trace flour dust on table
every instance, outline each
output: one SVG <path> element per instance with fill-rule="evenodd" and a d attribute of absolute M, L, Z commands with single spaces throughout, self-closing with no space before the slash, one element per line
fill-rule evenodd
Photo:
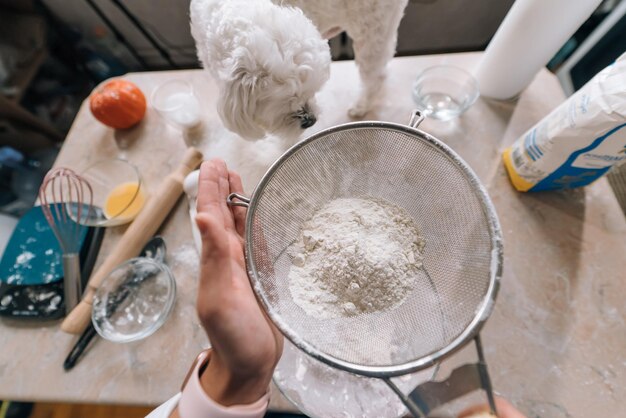
<path fill-rule="evenodd" d="M 417 275 L 422 266 L 422 253 L 425 243 L 415 222 L 405 210 L 385 200 L 371 197 L 356 198 L 341 198 L 331 201 L 314 214 L 303 226 L 300 236 L 290 249 L 292 263 L 289 273 L 289 288 L 294 302 L 309 315 L 326 319 L 352 316 L 389 310 L 399 306 L 417 285 Z"/>

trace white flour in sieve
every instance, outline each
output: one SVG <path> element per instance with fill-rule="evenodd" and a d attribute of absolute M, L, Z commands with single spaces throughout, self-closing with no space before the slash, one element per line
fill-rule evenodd
<path fill-rule="evenodd" d="M 343 317 L 388 310 L 401 304 L 415 287 L 417 271 L 422 267 L 422 252 L 425 243 L 415 222 L 405 210 L 382 199 L 366 197 L 362 198 L 341 198 L 332 201 L 322 208 L 305 224 L 297 241 L 290 249 L 292 264 L 289 274 L 289 287 L 293 300 L 309 315 L 324 319 Z"/>

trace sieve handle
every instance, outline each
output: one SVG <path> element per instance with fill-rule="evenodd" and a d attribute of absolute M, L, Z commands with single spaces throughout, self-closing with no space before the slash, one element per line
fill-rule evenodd
<path fill-rule="evenodd" d="M 416 109 L 412 111 L 410 119 L 408 126 L 412 128 L 417 128 L 425 118 L 424 114 L 420 110 Z"/>
<path fill-rule="evenodd" d="M 242 207 L 249 208 L 250 204 L 250 198 L 247 197 L 237 193 L 231 193 L 227 198 L 227 204 L 230 206 L 238 206 Z"/>
<path fill-rule="evenodd" d="M 410 399 L 409 404 L 403 400 L 407 406 L 413 407 L 422 414 L 416 416 L 426 416 L 433 410 L 439 407 L 474 391 L 480 389 L 484 390 L 488 399 L 491 414 L 497 416 L 493 391 L 479 336 L 477 335 L 474 339 L 479 361 L 475 363 L 466 364 L 454 369 L 447 379 L 440 381 L 430 381 L 417 386 L 407 397 Z M 410 411 L 415 414 L 409 407 Z"/>

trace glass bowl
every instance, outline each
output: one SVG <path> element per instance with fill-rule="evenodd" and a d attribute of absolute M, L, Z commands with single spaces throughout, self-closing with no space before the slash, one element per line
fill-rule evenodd
<path fill-rule="evenodd" d="M 110 159 L 97 162 L 79 174 L 91 185 L 93 200 L 91 210 L 83 211 L 80 221 L 76 215 L 76 207 L 70 207 L 69 211 L 74 220 L 84 225 L 101 227 L 115 226 L 131 222 L 141 210 L 145 202 L 146 197 L 143 188 L 143 184 L 138 168 L 124 159 Z M 83 206 L 89 203 L 83 201 Z"/>
<path fill-rule="evenodd" d="M 98 289 L 94 297 L 92 313 L 92 320 L 94 327 L 100 336 L 112 342 L 123 343 L 135 341 L 148 337 L 161 327 L 169 315 L 174 305 L 176 292 L 176 286 L 174 276 L 166 265 L 145 257 L 137 257 L 124 262 L 112 271 L 104 280 Z"/>
<path fill-rule="evenodd" d="M 478 83 L 470 73 L 460 68 L 446 65 L 440 65 L 426 68 L 417 78 L 413 86 L 413 99 L 418 108 L 427 116 L 444 121 L 452 120 L 466 111 L 479 97 Z"/>
<path fill-rule="evenodd" d="M 387 418 L 406 417 L 408 412 L 402 402 L 389 386 L 381 379 L 360 376 L 330 366 L 304 353 L 294 346 L 289 340 L 285 338 L 283 352 L 273 374 L 273 381 L 284 396 L 307 416 L 314 417 L 368 417 Z M 439 369 L 438 364 L 435 367 L 399 377 L 393 380 L 406 394 L 420 384 L 434 379 Z"/>

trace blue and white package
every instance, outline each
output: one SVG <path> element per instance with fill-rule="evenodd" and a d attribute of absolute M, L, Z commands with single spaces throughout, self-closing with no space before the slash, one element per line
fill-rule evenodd
<path fill-rule="evenodd" d="M 504 151 L 503 159 L 513 185 L 520 192 L 581 187 L 594 181 L 606 173 L 614 166 L 626 161 L 626 54 L 623 54 L 616 62 L 603 70 L 578 91 L 522 136 L 510 147 Z"/>

